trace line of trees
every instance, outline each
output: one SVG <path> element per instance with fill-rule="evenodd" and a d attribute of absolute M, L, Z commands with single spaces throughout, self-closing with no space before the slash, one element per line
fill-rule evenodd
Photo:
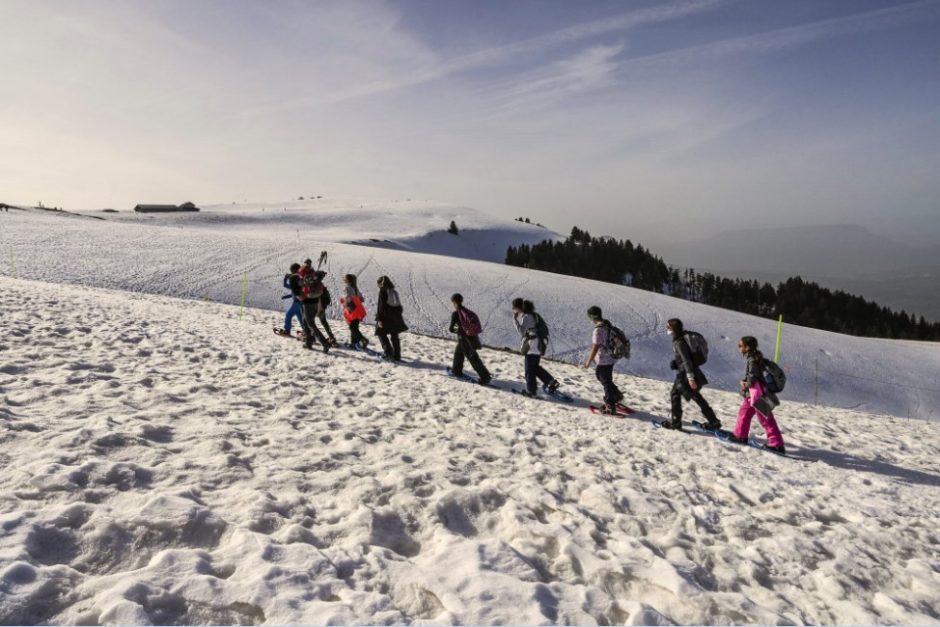
<path fill-rule="evenodd" d="M 710 273 L 698 273 L 691 269 L 682 271 L 669 265 L 641 245 L 608 237 L 597 238 L 574 226 L 569 237 L 562 241 L 548 240 L 532 245 L 510 246 L 507 251 L 506 264 L 592 279 L 634 287 L 763 317 L 774 318 L 782 314 L 787 321 L 798 325 L 858 336 L 940 341 L 940 323 L 930 323 L 922 316 L 898 312 L 840 290 L 831 290 L 798 277 L 789 278 L 775 287 L 769 283 L 743 279 L 731 279 Z"/>

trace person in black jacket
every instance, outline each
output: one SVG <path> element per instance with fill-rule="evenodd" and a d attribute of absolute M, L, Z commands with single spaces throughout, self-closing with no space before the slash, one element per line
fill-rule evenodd
<path fill-rule="evenodd" d="M 708 383 L 707 379 L 699 366 L 695 364 L 690 346 L 681 320 L 675 318 L 668 320 L 666 329 L 672 336 L 674 358 L 670 364 L 671 369 L 678 370 L 671 393 L 671 420 L 663 420 L 660 424 L 663 428 L 682 430 L 682 399 L 694 401 L 700 408 L 706 420 L 705 427 L 711 430 L 719 429 L 721 425 L 713 410 L 701 394 L 701 388 Z"/>
<path fill-rule="evenodd" d="M 303 317 L 305 325 L 304 334 L 304 347 L 311 350 L 315 340 L 321 344 L 324 353 L 328 353 L 332 345 L 317 326 L 316 321 L 323 311 L 322 298 L 326 289 L 322 280 L 326 273 L 318 270 L 306 273 L 302 281 L 303 288 L 302 293 Z"/>
<path fill-rule="evenodd" d="M 402 361 L 399 334 L 405 332 L 408 328 L 403 319 L 403 308 L 398 294 L 393 283 L 388 277 L 383 275 L 377 281 L 379 292 L 375 317 L 376 323 L 376 334 L 379 338 L 384 351 L 384 356 L 386 360 L 398 362 Z"/>
<path fill-rule="evenodd" d="M 465 357 L 479 376 L 478 383 L 482 385 L 488 385 L 493 378 L 483 363 L 478 352 L 482 347 L 478 334 L 465 328 L 467 324 L 467 311 L 463 307 L 463 298 L 461 294 L 454 293 L 451 300 L 454 308 L 449 327 L 450 332 L 458 334 L 458 340 L 455 350 L 451 370 L 452 375 L 462 376 Z"/>

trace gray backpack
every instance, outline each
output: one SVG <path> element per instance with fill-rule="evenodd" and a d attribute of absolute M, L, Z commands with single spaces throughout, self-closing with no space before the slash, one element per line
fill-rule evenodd
<path fill-rule="evenodd" d="M 775 394 L 783 391 L 786 384 L 787 378 L 785 373 L 779 365 L 772 361 L 765 358 L 763 363 L 764 371 L 763 380 L 768 391 Z"/>

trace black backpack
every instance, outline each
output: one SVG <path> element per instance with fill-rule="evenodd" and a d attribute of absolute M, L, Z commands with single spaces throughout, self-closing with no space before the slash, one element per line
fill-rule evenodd
<path fill-rule="evenodd" d="M 764 369 L 763 381 L 764 381 L 767 391 L 775 394 L 783 391 L 786 385 L 787 378 L 785 373 L 779 365 L 772 361 L 765 358 L 763 363 Z"/>
<path fill-rule="evenodd" d="M 534 330 L 538 343 L 538 347 L 540 355 L 544 355 L 546 351 L 549 338 L 549 328 L 543 317 L 539 313 L 534 313 L 536 323 L 535 324 Z"/>
<path fill-rule="evenodd" d="M 703 365 L 707 362 L 709 349 L 707 341 L 700 333 L 693 331 L 686 331 L 684 339 L 689 346 L 692 357 L 693 364 L 697 366 Z"/>

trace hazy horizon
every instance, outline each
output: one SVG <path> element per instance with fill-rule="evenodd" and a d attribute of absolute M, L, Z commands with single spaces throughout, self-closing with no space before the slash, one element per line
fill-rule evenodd
<path fill-rule="evenodd" d="M 738 228 L 853 223 L 921 246 L 940 235 L 940 68 L 940 2 L 712 0 L 665 2 L 284 2 L 6 2 L 0 3 L 7 53 L 0 60 L 6 90 L 0 108 L 0 202 L 84 208 L 129 208 L 140 202 L 224 202 L 286 199 L 312 194 L 427 199 L 474 207 L 495 215 L 527 216 L 565 233 L 572 225 L 642 241 L 682 240 Z"/>

